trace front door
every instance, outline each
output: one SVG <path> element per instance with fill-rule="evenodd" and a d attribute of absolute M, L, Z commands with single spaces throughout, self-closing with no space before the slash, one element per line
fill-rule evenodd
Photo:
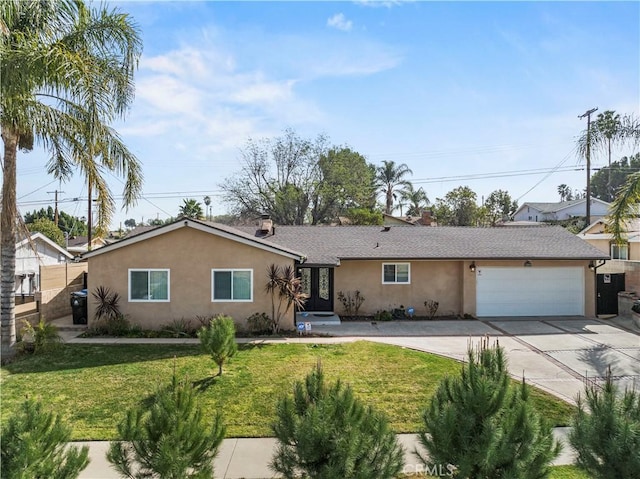
<path fill-rule="evenodd" d="M 597 274 L 597 315 L 613 314 L 618 315 L 618 293 L 625 290 L 625 273 L 620 273 L 618 274 Z"/>
<path fill-rule="evenodd" d="M 309 295 L 304 308 L 305 311 L 333 311 L 333 268 L 325 267 L 298 267 L 298 274 L 301 279 L 301 286 L 303 292 Z"/>

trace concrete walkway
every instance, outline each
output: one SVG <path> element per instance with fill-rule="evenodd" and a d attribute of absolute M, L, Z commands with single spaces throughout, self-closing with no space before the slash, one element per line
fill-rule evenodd
<path fill-rule="evenodd" d="M 497 318 L 480 320 L 364 322 L 346 322 L 339 325 L 313 326 L 313 332 L 322 336 L 272 339 L 239 339 L 240 342 L 299 343 L 332 343 L 365 340 L 380 342 L 432 353 L 460 360 L 465 360 L 468 346 L 486 337 L 497 340 L 507 353 L 510 372 L 516 378 L 526 377 L 528 382 L 574 404 L 577 395 L 583 391 L 586 380 L 602 381 L 609 367 L 618 386 L 640 388 L 640 335 L 624 323 L 608 320 L 577 318 Z M 267 466 L 272 456 L 275 441 L 270 438 L 257 439 L 226 439 L 215 462 L 216 477 L 225 478 L 263 479 L 274 476 Z M 105 459 L 108 442 L 90 442 L 92 464 L 81 474 L 80 479 L 100 479 L 117 478 Z M 199 343 L 193 339 L 76 338 L 78 331 L 62 331 L 68 343 L 97 344 L 166 343 Z M 415 435 L 398 435 L 405 447 L 407 472 L 415 472 L 416 462 L 412 452 L 416 446 Z M 573 452 L 566 446 L 563 455 L 554 463 L 567 464 L 573 463 Z M 563 443 L 567 433 L 567 428 L 555 428 L 554 433 Z"/>
<path fill-rule="evenodd" d="M 275 449 L 276 441 L 272 438 L 235 438 L 224 440 L 220 448 L 218 456 L 214 461 L 214 477 L 220 479 L 268 479 L 274 477 L 274 473 L 270 470 L 269 465 Z M 91 461 L 87 468 L 80 474 L 79 479 L 115 479 L 120 478 L 105 458 L 109 446 L 109 442 L 99 442 L 77 442 L 72 444 L 80 446 L 88 445 Z M 419 446 L 416 434 L 400 434 L 398 438 L 405 451 L 405 473 L 421 472 L 421 465 L 412 452 Z M 564 444 L 563 451 L 554 463 L 556 465 L 573 464 L 575 453 L 566 445 L 569 428 L 555 428 L 554 433 L 555 438 Z"/>

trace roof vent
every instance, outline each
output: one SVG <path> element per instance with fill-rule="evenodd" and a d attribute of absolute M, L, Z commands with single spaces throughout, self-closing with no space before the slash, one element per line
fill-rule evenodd
<path fill-rule="evenodd" d="M 389 226 L 384 226 L 382 231 L 386 232 L 390 231 L 391 227 Z"/>

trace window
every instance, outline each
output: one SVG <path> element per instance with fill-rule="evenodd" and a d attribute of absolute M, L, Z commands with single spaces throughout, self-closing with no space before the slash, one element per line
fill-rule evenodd
<path fill-rule="evenodd" d="M 624 260 L 628 260 L 628 245 L 624 244 L 620 245 L 613 243 L 611 246 L 611 252 L 610 254 L 612 259 Z"/>
<path fill-rule="evenodd" d="M 398 283 L 402 284 L 406 284 L 410 283 L 410 267 L 409 263 L 383 263 L 382 272 L 382 280 L 383 284 L 394 284 Z"/>
<path fill-rule="evenodd" d="M 129 301 L 169 302 L 169 278 L 170 274 L 168 269 L 129 269 Z"/>
<path fill-rule="evenodd" d="M 248 302 L 252 301 L 252 270 L 215 269 L 212 272 L 212 301 L 243 301 Z"/>

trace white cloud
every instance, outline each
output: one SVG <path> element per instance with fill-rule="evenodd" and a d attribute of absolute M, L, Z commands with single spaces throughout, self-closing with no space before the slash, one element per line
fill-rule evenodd
<path fill-rule="evenodd" d="M 338 13 L 330 17 L 327 21 L 327 26 L 343 31 L 350 31 L 352 28 L 352 20 L 347 20 L 343 13 Z"/>

